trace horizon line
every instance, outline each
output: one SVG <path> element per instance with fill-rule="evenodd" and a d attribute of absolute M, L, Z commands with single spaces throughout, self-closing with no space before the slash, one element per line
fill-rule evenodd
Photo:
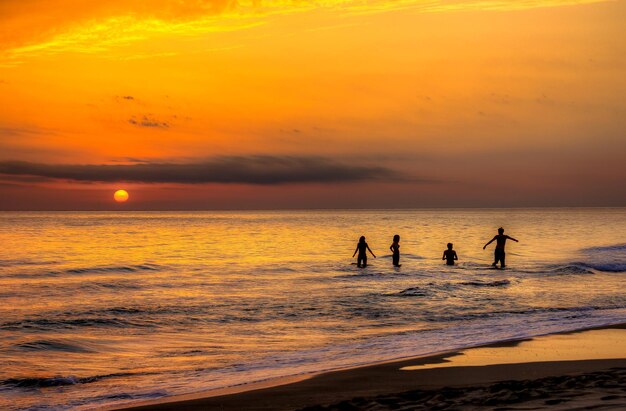
<path fill-rule="evenodd" d="M 609 206 L 512 206 L 492 207 L 468 206 L 456 207 L 452 206 L 448 207 L 406 207 L 396 208 L 390 207 L 358 208 L 324 207 L 306 208 L 233 208 L 228 209 L 224 208 L 218 209 L 197 208 L 179 209 L 51 209 L 47 210 L 43 209 L 0 209 L 0 213 L 29 212 L 225 212 L 248 211 L 353 211 L 390 211 L 437 210 L 492 210 L 553 209 L 619 209 L 626 208 L 626 205 L 617 206 L 613 205 Z"/>

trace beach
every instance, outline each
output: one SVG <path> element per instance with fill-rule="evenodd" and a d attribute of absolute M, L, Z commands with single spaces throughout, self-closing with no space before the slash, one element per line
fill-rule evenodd
<path fill-rule="evenodd" d="M 276 381 L 277 386 L 262 388 L 253 385 L 249 387 L 233 387 L 231 391 L 244 390 L 237 393 L 226 394 L 220 391 L 184 398 L 173 398 L 168 401 L 124 409 L 129 411 L 190 410 L 311 410 L 464 409 L 623 409 L 626 405 L 626 325 L 617 325 L 611 327 L 538 337 L 531 339 L 504 342 L 453 352 L 315 375 L 297 382 Z"/>

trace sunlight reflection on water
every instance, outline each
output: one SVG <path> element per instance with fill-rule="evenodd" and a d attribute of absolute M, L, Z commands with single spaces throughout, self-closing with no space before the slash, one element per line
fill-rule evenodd
<path fill-rule="evenodd" d="M 497 340 L 623 321 L 626 317 L 623 274 L 626 259 L 626 212 L 622 209 L 342 211 L 163 213 L 3 213 L 0 222 L 0 407 L 4 409 L 45 406 L 79 408 L 195 391 L 266 378 L 346 366 L 427 353 Z M 506 245 L 509 268 L 503 271 L 490 269 L 493 249 L 481 250 L 500 225 L 521 242 Z M 350 257 L 361 234 L 379 258 L 369 258 L 370 267 L 359 270 Z M 395 233 L 401 235 L 401 268 L 393 268 L 388 248 Z M 447 242 L 454 242 L 460 264 L 452 268 L 442 264 L 441 256 Z"/>

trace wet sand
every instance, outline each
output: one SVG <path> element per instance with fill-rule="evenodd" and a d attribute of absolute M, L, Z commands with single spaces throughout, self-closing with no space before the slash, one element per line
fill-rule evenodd
<path fill-rule="evenodd" d="M 410 359 L 290 379 L 271 381 L 180 397 L 170 397 L 157 402 L 129 408 L 133 410 L 328 410 L 445 409 L 626 409 L 626 325 L 537 337 L 532 339 L 500 343 L 427 357 Z"/>

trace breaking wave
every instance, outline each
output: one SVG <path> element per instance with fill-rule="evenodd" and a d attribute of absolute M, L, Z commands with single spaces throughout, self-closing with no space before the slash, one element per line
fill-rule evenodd
<path fill-rule="evenodd" d="M 65 386 L 91 383 L 105 379 L 120 377 L 127 377 L 137 375 L 140 373 L 115 373 L 114 374 L 100 375 L 87 377 L 67 376 L 40 377 L 11 378 L 0 381 L 0 387 L 15 388 L 39 388 Z M 145 375 L 146 373 L 141 373 Z"/>

